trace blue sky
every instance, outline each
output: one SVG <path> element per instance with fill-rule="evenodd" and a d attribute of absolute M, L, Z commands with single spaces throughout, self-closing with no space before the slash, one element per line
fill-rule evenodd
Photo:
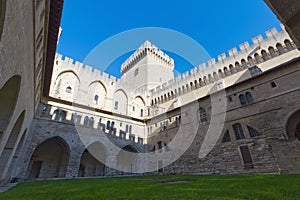
<path fill-rule="evenodd" d="M 250 42 L 252 38 L 274 27 L 279 28 L 280 23 L 275 16 L 262 0 L 232 0 L 228 1 L 218 0 L 203 1 L 197 0 L 187 0 L 183 1 L 175 0 L 127 1 L 121 0 L 112 0 L 108 1 L 90 0 L 86 1 L 80 0 L 65 0 L 62 22 L 63 33 L 60 39 L 57 51 L 62 54 L 81 62 L 85 60 L 89 53 L 100 43 L 118 33 L 132 29 L 146 27 L 160 27 L 174 30 L 182 33 L 197 41 L 208 52 L 211 57 L 215 57 L 246 41 Z M 191 64 L 179 56 L 168 52 L 169 55 L 175 59 L 176 70 L 182 73 L 191 68 Z M 120 75 L 120 65 L 130 54 L 130 53 L 121 56 L 110 65 L 106 72 L 119 77 Z M 96 63 L 86 63 L 97 67 Z M 161 44 L 154 44 L 159 47 Z"/>

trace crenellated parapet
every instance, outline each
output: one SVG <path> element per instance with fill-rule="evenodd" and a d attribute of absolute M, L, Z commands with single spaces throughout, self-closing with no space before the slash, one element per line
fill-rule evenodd
<path fill-rule="evenodd" d="M 134 52 L 122 65 L 121 68 L 121 73 L 123 74 L 127 72 L 129 70 L 136 64 L 144 58 L 144 57 L 149 56 L 153 57 L 157 62 L 163 66 L 170 68 L 173 70 L 174 68 L 174 60 L 171 58 L 157 47 L 149 42 L 150 41 L 145 41 L 143 45 L 139 47 L 139 49 Z"/>
<path fill-rule="evenodd" d="M 296 49 L 296 47 L 282 25 L 280 31 L 274 28 L 265 32 L 265 36 L 259 35 L 252 39 L 252 44 L 245 42 L 239 45 L 239 48 L 233 48 L 229 50 L 227 54 L 225 53 L 220 54 L 217 59 L 213 58 L 206 62 L 182 74 L 177 75 L 174 80 L 171 80 L 161 85 L 150 91 L 152 98 L 152 105 L 163 103 L 185 93 L 233 75 L 258 65 L 262 65 L 266 62 L 281 56 L 291 51 Z M 278 63 L 283 61 L 279 58 Z"/>
<path fill-rule="evenodd" d="M 57 53 L 56 56 L 54 70 L 64 71 L 68 71 L 69 70 L 74 72 L 78 74 L 83 74 L 86 79 L 91 79 L 100 80 L 108 83 L 115 82 L 113 83 L 117 82 L 117 78 L 90 66 L 74 60 L 71 58 L 67 57 L 63 57 L 63 55 Z"/>

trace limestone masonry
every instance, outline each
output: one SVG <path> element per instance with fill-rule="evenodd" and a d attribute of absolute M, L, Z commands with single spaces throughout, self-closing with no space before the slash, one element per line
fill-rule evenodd
<path fill-rule="evenodd" d="M 46 0 L 30 1 L 26 4 L 16 0 L 0 1 L 1 9 L 4 8 L 4 16 L 0 16 L 1 62 L 0 98 L 0 184 L 22 180 L 143 174 L 229 174 L 252 173 L 300 173 L 300 52 L 282 25 L 280 31 L 274 28 L 252 39 L 252 45 L 246 42 L 231 50 L 174 78 L 174 60 L 149 41 L 145 41 L 120 67 L 122 75 L 120 79 L 59 54 L 55 55 L 54 64 L 50 61 L 48 52 L 53 52 L 52 46 L 58 37 L 59 23 L 51 24 L 61 18 L 53 13 L 61 12 L 61 4 Z M 35 15 L 35 21 L 30 19 Z M 44 91 L 50 91 L 45 96 Z"/>

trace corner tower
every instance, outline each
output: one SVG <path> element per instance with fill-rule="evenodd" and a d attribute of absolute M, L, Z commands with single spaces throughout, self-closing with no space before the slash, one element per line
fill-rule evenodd
<path fill-rule="evenodd" d="M 145 41 L 143 45 L 137 50 L 123 63 L 121 67 L 122 79 L 126 83 L 130 84 L 131 89 L 135 90 L 140 89 L 148 91 L 160 85 L 173 79 L 175 74 L 173 73 L 174 67 L 174 60 L 148 41 Z"/>

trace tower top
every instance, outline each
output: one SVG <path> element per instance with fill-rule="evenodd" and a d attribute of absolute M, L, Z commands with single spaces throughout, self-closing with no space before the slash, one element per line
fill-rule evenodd
<path fill-rule="evenodd" d="M 173 71 L 174 67 L 174 60 L 171 58 L 157 47 L 150 42 L 151 41 L 146 40 L 127 60 L 121 65 L 121 73 L 124 74 L 128 71 L 136 64 L 142 59 L 147 56 L 151 56 L 153 57 L 163 66 L 171 68 Z"/>

